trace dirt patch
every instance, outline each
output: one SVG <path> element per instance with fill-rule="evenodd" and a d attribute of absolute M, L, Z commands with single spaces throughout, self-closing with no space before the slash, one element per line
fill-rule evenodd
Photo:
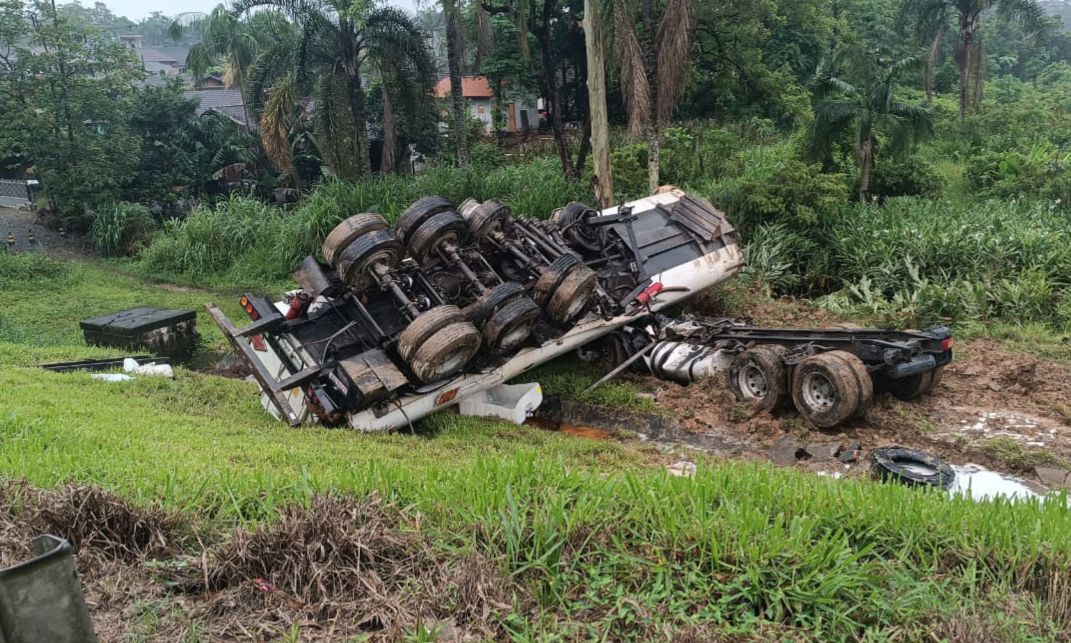
<path fill-rule="evenodd" d="M 1015 353 L 990 340 L 974 340 L 963 345 L 931 395 L 906 404 L 888 395 L 878 396 L 863 417 L 834 430 L 815 430 L 789 408 L 768 414 L 737 401 L 723 384 L 682 386 L 646 377 L 629 377 L 634 384 L 654 392 L 658 405 L 672 413 L 686 432 L 703 437 L 711 447 L 707 451 L 725 457 L 766 460 L 775 442 L 788 435 L 802 446 L 861 443 L 859 463 L 802 459 L 803 467 L 852 475 L 864 473 L 867 452 L 878 447 L 898 445 L 934 451 L 953 464 L 978 463 L 1004 472 L 1032 475 L 1035 466 L 1064 466 L 1071 461 L 1071 368 L 1037 357 Z"/>

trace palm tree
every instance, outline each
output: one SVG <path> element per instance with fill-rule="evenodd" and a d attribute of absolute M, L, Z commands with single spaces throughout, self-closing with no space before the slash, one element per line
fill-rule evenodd
<path fill-rule="evenodd" d="M 837 73 L 841 54 L 835 51 L 829 60 L 820 65 L 815 80 L 815 118 L 808 136 L 809 155 L 816 160 L 827 161 L 837 140 L 850 133 L 853 141 L 853 152 L 860 166 L 860 198 L 865 201 L 868 195 L 880 134 L 896 154 L 908 154 L 918 138 L 932 132 L 932 117 L 924 106 L 907 104 L 896 100 L 894 94 L 898 78 L 903 73 L 919 66 L 918 58 L 909 58 L 887 64 L 881 59 L 875 64 L 862 64 L 862 83 L 854 85 L 843 79 Z"/>
<path fill-rule="evenodd" d="M 466 130 L 467 118 L 462 84 L 463 44 L 460 11 L 457 0 L 441 0 L 446 22 L 448 72 L 449 70 L 454 137 L 458 162 L 461 167 L 468 166 L 468 150 Z"/>
<path fill-rule="evenodd" d="M 263 84 L 273 77 L 281 77 L 289 62 L 296 73 L 296 82 L 313 88 L 317 99 L 316 114 L 319 144 L 326 163 L 337 175 L 351 179 L 368 174 L 370 170 L 365 83 L 367 72 L 373 69 L 402 68 L 413 71 L 406 80 L 421 85 L 411 93 L 420 96 L 428 96 L 435 70 L 426 46 L 426 35 L 405 12 L 389 7 L 375 7 L 362 0 L 236 0 L 232 11 L 235 16 L 243 16 L 261 7 L 278 9 L 297 25 L 298 45 L 289 59 L 284 55 L 275 55 L 264 65 Z"/>
<path fill-rule="evenodd" d="M 635 139 L 644 134 L 648 147 L 649 189 L 653 192 L 659 187 L 661 126 L 669 119 L 676 104 L 686 88 L 690 69 L 690 49 L 695 26 L 693 0 L 667 0 L 664 6 L 654 0 L 601 0 L 603 4 L 601 13 L 612 32 L 613 48 L 618 56 L 622 89 L 629 117 L 629 133 Z"/>
<path fill-rule="evenodd" d="M 928 33 L 933 38 L 932 51 L 936 52 L 939 45 L 938 36 L 952 19 L 957 20 L 959 35 L 955 55 L 960 74 L 960 116 L 975 112 L 981 100 L 984 83 L 984 50 L 981 30 L 983 16 L 992 9 L 1007 19 L 1017 21 L 1030 33 L 1037 33 L 1043 28 L 1045 15 L 1037 0 L 905 0 L 903 7 L 904 14 L 916 27 L 920 33 Z"/>

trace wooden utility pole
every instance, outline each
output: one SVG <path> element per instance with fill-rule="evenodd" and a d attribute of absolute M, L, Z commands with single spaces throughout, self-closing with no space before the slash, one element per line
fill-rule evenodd
<path fill-rule="evenodd" d="M 595 177 L 595 194 L 600 208 L 606 208 L 613 205 L 614 197 L 612 169 L 610 161 L 608 116 L 607 111 L 604 39 L 601 27 L 601 20 L 598 14 L 598 0 L 584 0 L 584 26 L 587 62 L 587 82 L 591 127 L 591 139 Z"/>

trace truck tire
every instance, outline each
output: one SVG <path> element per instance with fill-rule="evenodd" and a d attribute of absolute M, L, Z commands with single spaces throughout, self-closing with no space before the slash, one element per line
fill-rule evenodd
<path fill-rule="evenodd" d="M 448 326 L 467 321 L 460 309 L 453 305 L 441 305 L 432 308 L 418 316 L 400 333 L 398 341 L 398 351 L 403 360 L 409 362 L 420 346 L 433 335 Z"/>
<path fill-rule="evenodd" d="M 920 397 L 930 392 L 934 386 L 935 370 L 925 372 L 899 379 L 892 379 L 888 381 L 887 389 L 893 396 L 902 401 L 911 401 Z"/>
<path fill-rule="evenodd" d="M 453 203 L 441 196 L 428 196 L 417 201 L 404 211 L 399 218 L 395 228 L 398 236 L 404 244 L 408 245 L 412 234 L 429 218 L 442 212 L 456 210 Z"/>
<path fill-rule="evenodd" d="M 577 263 L 553 291 L 546 306 L 547 315 L 555 322 L 561 324 L 567 324 L 573 322 L 585 311 L 597 285 L 597 274 L 585 265 Z"/>
<path fill-rule="evenodd" d="M 481 344 L 481 337 L 479 332 L 470 322 L 462 321 L 447 326 L 436 332 L 417 346 L 408 362 L 413 372 L 422 383 L 427 384 L 443 380 L 459 372 L 478 352 Z"/>
<path fill-rule="evenodd" d="M 524 345 L 540 321 L 541 311 L 537 304 L 525 295 L 515 299 L 493 313 L 482 328 L 483 344 L 488 353 L 497 357 L 510 353 Z"/>
<path fill-rule="evenodd" d="M 356 239 L 346 247 L 338 257 L 337 270 L 344 281 L 354 288 L 359 290 L 367 288 L 375 283 L 375 279 L 370 273 L 370 268 L 378 262 L 392 269 L 401 261 L 405 253 L 405 248 L 389 230 L 382 229 L 369 232 Z"/>
<path fill-rule="evenodd" d="M 784 362 L 784 357 L 788 350 L 785 346 L 773 344 L 763 344 L 742 352 L 735 356 L 730 366 L 729 377 L 729 387 L 739 401 L 760 403 L 762 410 L 770 412 L 786 404 L 791 398 L 788 379 L 788 370 Z"/>
<path fill-rule="evenodd" d="M 892 480 L 911 485 L 931 486 L 946 490 L 951 487 L 955 479 L 955 472 L 949 465 L 935 455 L 922 451 L 900 447 L 877 448 L 872 455 L 874 473 L 884 480 Z"/>
<path fill-rule="evenodd" d="M 464 218 L 457 211 L 447 210 L 434 215 L 426 220 L 411 234 L 407 245 L 411 255 L 423 266 L 432 266 L 440 262 L 441 258 L 437 251 L 445 243 L 451 243 L 456 246 L 460 246 L 468 236 L 469 227 Z"/>
<path fill-rule="evenodd" d="M 545 268 L 532 286 L 532 297 L 540 306 L 546 306 L 555 289 L 573 267 L 581 263 L 579 258 L 571 254 L 565 254 L 555 259 L 550 265 Z"/>
<path fill-rule="evenodd" d="M 482 239 L 501 228 L 503 224 L 511 218 L 511 212 L 509 207 L 496 199 L 492 199 L 485 202 L 473 210 L 468 220 L 473 239 Z"/>
<path fill-rule="evenodd" d="M 373 213 L 361 213 L 348 218 L 336 226 L 327 236 L 322 245 L 322 253 L 326 263 L 334 269 L 336 260 L 343 250 L 358 238 L 370 232 L 389 229 L 386 221 L 381 215 Z"/>
<path fill-rule="evenodd" d="M 810 423 L 820 428 L 832 428 L 854 417 L 866 408 L 873 395 L 873 383 L 861 361 L 853 354 L 843 351 L 831 351 L 805 358 L 796 366 L 792 379 L 792 398 L 797 411 Z"/>
<path fill-rule="evenodd" d="M 493 288 L 464 309 L 465 317 L 477 327 L 482 327 L 487 320 L 497 309 L 501 308 L 511 301 L 525 294 L 525 288 L 516 282 L 505 282 Z"/>
<path fill-rule="evenodd" d="M 556 213 L 556 220 L 564 238 L 571 248 L 579 252 L 597 252 L 601 250 L 602 246 L 595 230 L 584 221 L 585 217 L 594 210 L 585 204 L 577 202 L 571 202 Z"/>

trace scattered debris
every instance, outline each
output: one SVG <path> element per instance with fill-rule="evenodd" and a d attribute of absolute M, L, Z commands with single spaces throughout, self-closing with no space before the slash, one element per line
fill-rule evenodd
<path fill-rule="evenodd" d="M 861 444 L 859 440 L 852 440 L 843 448 L 838 457 L 839 461 L 846 464 L 856 463 L 859 459 L 861 454 Z"/>
<path fill-rule="evenodd" d="M 150 307 L 138 307 L 79 322 L 88 345 L 133 349 L 144 349 L 179 362 L 190 360 L 197 344 L 196 315 L 193 311 L 164 310 Z"/>
<path fill-rule="evenodd" d="M 114 383 L 121 382 L 132 381 L 134 378 L 128 375 L 120 373 L 97 373 L 91 375 L 91 378 L 95 380 Z"/>
<path fill-rule="evenodd" d="M 667 472 L 676 477 L 694 477 L 698 468 L 695 463 L 688 461 L 680 461 L 666 467 Z"/>
<path fill-rule="evenodd" d="M 139 365 L 151 363 L 160 364 L 170 364 L 170 359 L 144 355 L 136 356 L 97 359 L 41 364 L 40 368 L 56 372 L 65 372 L 80 371 L 95 372 L 111 370 L 125 366 L 130 359 Z"/>

